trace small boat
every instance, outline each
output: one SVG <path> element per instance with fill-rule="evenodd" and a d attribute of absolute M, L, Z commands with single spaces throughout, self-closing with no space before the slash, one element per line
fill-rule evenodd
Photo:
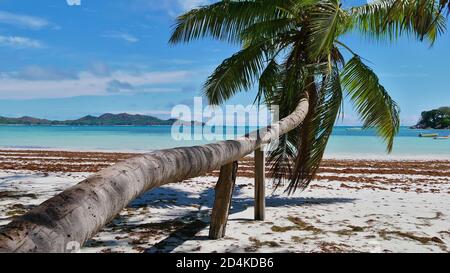
<path fill-rule="evenodd" d="M 449 139 L 450 139 L 450 136 L 445 136 L 441 137 L 437 137 L 433 138 L 436 140 Z"/>
<path fill-rule="evenodd" d="M 419 137 L 423 137 L 432 138 L 439 137 L 439 134 L 420 134 Z"/>

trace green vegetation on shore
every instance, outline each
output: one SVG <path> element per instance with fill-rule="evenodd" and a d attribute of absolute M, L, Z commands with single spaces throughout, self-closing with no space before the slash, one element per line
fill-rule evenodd
<path fill-rule="evenodd" d="M 83 125 L 103 125 L 118 126 L 135 125 L 139 126 L 160 125 L 172 125 L 178 120 L 174 119 L 164 120 L 151 116 L 141 115 L 132 115 L 123 113 L 121 114 L 105 114 L 98 117 L 88 115 L 79 119 L 73 120 L 69 120 L 61 121 L 42 119 L 30 117 L 10 118 L 4 117 L 0 117 L 0 125 L 68 125 L 76 126 Z M 188 124 L 191 122 L 185 122 Z"/>
<path fill-rule="evenodd" d="M 412 127 L 412 128 L 417 129 L 426 129 L 430 128 L 435 129 L 450 129 L 450 107 L 443 107 L 429 111 L 425 111 L 421 113 L 421 119 L 418 124 Z"/>

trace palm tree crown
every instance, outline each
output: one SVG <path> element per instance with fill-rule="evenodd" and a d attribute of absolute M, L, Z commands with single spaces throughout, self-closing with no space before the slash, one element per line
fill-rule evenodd
<path fill-rule="evenodd" d="M 389 153 L 393 148 L 394 138 L 399 129 L 399 108 L 379 81 L 376 74 L 364 63 L 362 58 L 340 40 L 343 35 L 356 32 L 376 40 L 394 41 L 403 34 L 422 40 L 427 39 L 432 44 L 445 29 L 446 20 L 441 13 L 447 2 L 430 0 L 380 0 L 361 6 L 344 8 L 340 0 L 225 0 L 190 11 L 178 17 L 170 42 L 175 44 L 205 37 L 210 37 L 241 45 L 241 50 L 220 64 L 204 84 L 204 91 L 211 104 L 221 104 L 238 92 L 250 90 L 257 83 L 258 89 L 256 102 L 279 106 L 281 118 L 290 114 L 301 99 L 308 98 L 310 105 L 308 116 L 302 125 L 289 133 L 280 137 L 279 144 L 269 155 L 272 174 L 278 185 L 287 177 L 290 181 L 287 191 L 292 192 L 298 189 L 306 189 L 317 171 L 336 120 L 340 114 L 344 97 L 348 96 L 366 127 L 374 127 L 380 137 L 385 140 Z M 341 50 L 347 51 L 351 57 L 345 59 Z"/>

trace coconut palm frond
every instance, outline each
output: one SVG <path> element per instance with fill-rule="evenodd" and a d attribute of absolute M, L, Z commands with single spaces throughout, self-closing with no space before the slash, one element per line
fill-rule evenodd
<path fill-rule="evenodd" d="M 446 23 L 440 7 L 436 1 L 424 0 L 378 0 L 371 3 L 351 9 L 350 13 L 354 19 L 354 25 L 364 34 L 379 39 L 383 39 L 387 38 L 392 41 L 398 39 L 401 35 L 413 36 L 422 40 L 426 38 L 433 44 L 436 38 L 446 30 Z"/>
<path fill-rule="evenodd" d="M 338 68 L 335 63 L 331 73 L 323 77 L 320 83 L 316 84 L 319 86 L 315 103 L 315 110 L 311 112 L 311 117 L 301 126 L 302 134 L 299 140 L 298 150 L 295 164 L 287 191 L 292 193 L 299 189 L 304 190 L 312 181 L 318 170 L 330 136 L 333 130 L 335 122 L 339 114 L 343 100 Z"/>
<path fill-rule="evenodd" d="M 314 9 L 311 9 L 311 18 L 308 25 L 309 31 L 307 41 L 308 39 L 308 51 L 310 52 L 312 59 L 319 57 L 319 55 L 327 55 L 333 46 L 335 38 L 340 34 L 338 30 L 341 26 L 347 15 L 340 7 L 338 1 L 324 1 L 317 4 Z"/>
<path fill-rule="evenodd" d="M 278 85 L 269 87 L 271 92 L 266 92 L 266 103 L 270 106 L 277 105 L 279 109 L 279 115 L 280 119 L 286 117 L 292 113 L 301 99 L 306 97 L 305 90 L 306 79 L 311 75 L 302 62 L 304 54 L 301 45 L 297 44 L 291 50 L 284 63 L 279 66 L 278 78 L 277 81 Z M 267 160 L 270 167 L 270 176 L 273 177 L 276 188 L 284 185 L 284 182 L 289 180 L 292 175 L 293 167 L 298 152 L 297 145 L 303 129 L 299 126 L 284 136 L 280 136 L 276 148 L 269 151 Z"/>
<path fill-rule="evenodd" d="M 447 15 L 450 14 L 450 1 L 448 0 L 439 0 L 439 7 L 441 11 L 441 12 L 445 9 L 447 9 Z"/>
<path fill-rule="evenodd" d="M 210 104 L 215 105 L 221 104 L 238 92 L 249 90 L 253 85 L 255 80 L 257 80 L 267 64 L 267 60 L 274 59 L 278 51 L 273 48 L 279 45 L 270 40 L 263 40 L 243 49 L 229 58 L 223 61 L 208 78 L 204 86 L 204 92 L 209 100 Z"/>
<path fill-rule="evenodd" d="M 243 47 L 247 46 L 251 44 L 256 40 L 257 41 L 263 39 L 275 38 L 281 35 L 285 35 L 290 32 L 295 25 L 295 23 L 292 19 L 288 18 L 281 18 L 278 19 L 256 23 L 242 31 L 240 35 L 243 42 Z"/>
<path fill-rule="evenodd" d="M 364 5 L 348 8 L 339 0 L 223 0 L 211 5 L 192 10 L 178 18 L 170 42 L 175 43 L 188 42 L 200 38 L 209 37 L 240 44 L 241 50 L 223 62 L 208 79 L 204 86 L 204 91 L 211 104 L 221 104 L 238 92 L 251 90 L 258 83 L 255 101 L 258 105 L 263 102 L 270 108 L 278 105 L 280 119 L 288 116 L 296 107 L 301 99 L 309 98 L 309 112 L 303 124 L 279 139 L 278 146 L 271 149 L 268 155 L 272 176 L 278 186 L 290 180 L 287 191 L 291 193 L 298 189 L 304 190 L 314 177 L 318 169 L 335 122 L 342 108 L 344 94 L 349 97 L 366 127 L 374 127 L 379 135 L 387 144 L 387 150 L 392 152 L 395 136 L 399 129 L 399 109 L 373 71 L 365 65 L 355 51 L 340 40 L 343 35 L 352 33 L 356 30 L 369 37 L 379 40 L 395 41 L 402 36 L 408 36 L 433 43 L 446 29 L 447 22 L 444 11 L 450 4 L 450 0 L 376 0 Z M 353 56 L 348 61 L 341 52 L 343 48 Z"/>
<path fill-rule="evenodd" d="M 279 137 L 279 139 L 271 144 L 271 148 L 268 154 L 267 161 L 269 168 L 269 172 L 275 186 L 275 190 L 284 185 L 289 180 L 290 174 L 292 174 L 293 165 L 295 164 L 295 159 L 297 155 L 296 143 L 298 142 L 298 137 L 300 134 L 300 128 L 297 128 L 284 135 Z"/>
<path fill-rule="evenodd" d="M 275 91 L 280 88 L 278 79 L 279 80 L 281 76 L 281 71 L 282 69 L 275 59 L 272 59 L 267 65 L 265 69 L 261 74 L 259 79 L 258 92 L 255 99 L 255 104 L 256 102 L 258 106 L 262 101 L 270 101 L 270 98 L 274 96 Z"/>
<path fill-rule="evenodd" d="M 400 124 L 399 117 L 399 109 L 397 105 L 388 94 L 384 87 L 380 84 L 377 76 L 370 68 L 363 63 L 360 57 L 354 56 L 345 66 L 341 75 L 342 84 L 358 113 L 363 121 L 366 128 L 375 127 L 379 136 L 380 136 L 387 142 L 387 149 L 390 153 L 393 148 L 394 138 L 398 132 Z"/>
<path fill-rule="evenodd" d="M 288 16 L 286 12 L 277 7 L 285 5 L 291 1 L 287 0 L 279 0 L 227 1 L 219 2 L 192 10 L 178 17 L 170 41 L 173 44 L 183 42 L 189 42 L 193 40 L 208 37 L 235 43 L 241 43 L 240 34 L 246 29 L 259 22 L 266 22 L 279 19 Z"/>

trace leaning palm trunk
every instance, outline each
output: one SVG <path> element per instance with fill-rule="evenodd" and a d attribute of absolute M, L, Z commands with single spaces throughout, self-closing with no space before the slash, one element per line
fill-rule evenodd
<path fill-rule="evenodd" d="M 251 153 L 261 145 L 269 143 L 279 135 L 283 135 L 301 124 L 308 112 L 309 104 L 307 100 L 302 100 L 295 111 L 290 115 L 272 126 L 252 133 L 240 139 L 227 141 L 196 147 L 180 148 L 158 151 L 133 158 L 103 170 L 73 187 L 50 199 L 21 217 L 13 221 L 0 231 L 0 252 L 63 252 L 70 251 L 67 246 L 77 244 L 82 245 L 112 220 L 133 200 L 147 191 L 169 183 L 179 182 L 191 178 L 206 174 Z"/>

